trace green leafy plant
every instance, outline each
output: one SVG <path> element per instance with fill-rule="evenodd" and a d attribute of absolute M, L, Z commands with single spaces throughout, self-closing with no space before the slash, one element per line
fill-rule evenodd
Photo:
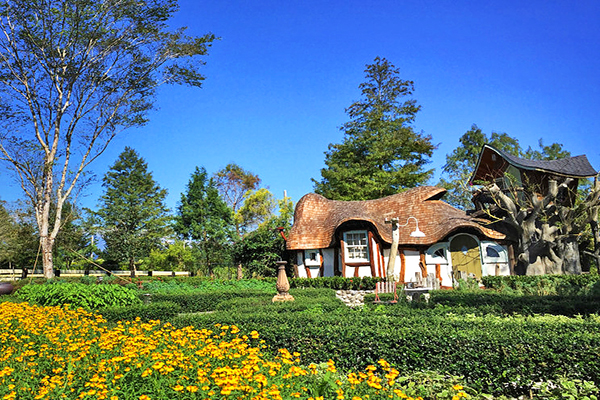
<path fill-rule="evenodd" d="M 56 306 L 68 304 L 74 307 L 80 307 L 86 309 L 97 309 L 102 307 L 135 305 L 141 303 L 136 289 L 119 285 L 88 285 L 76 283 L 54 283 L 56 284 L 32 285 L 27 285 L 17 291 L 17 297 L 22 300 L 41 305 L 48 306 Z"/>

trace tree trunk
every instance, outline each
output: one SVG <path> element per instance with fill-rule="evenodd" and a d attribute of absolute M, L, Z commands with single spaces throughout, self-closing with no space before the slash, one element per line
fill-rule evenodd
<path fill-rule="evenodd" d="M 570 235 L 564 239 L 559 242 L 559 246 L 561 247 L 559 252 L 562 256 L 562 264 L 561 269 L 563 274 L 581 274 L 582 272 L 581 264 L 580 259 L 580 255 L 576 235 Z"/>
<path fill-rule="evenodd" d="M 129 261 L 129 266 L 131 277 L 134 278 L 136 277 L 136 271 L 135 260 L 134 258 L 130 258 Z"/>
<path fill-rule="evenodd" d="M 53 258 L 53 253 L 54 239 L 47 235 L 45 236 L 40 236 L 40 242 L 42 257 L 43 272 L 45 278 L 50 279 L 54 277 Z"/>

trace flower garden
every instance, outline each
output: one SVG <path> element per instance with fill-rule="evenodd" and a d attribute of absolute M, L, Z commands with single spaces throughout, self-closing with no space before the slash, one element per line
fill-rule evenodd
<path fill-rule="evenodd" d="M 149 281 L 140 289 L 107 283 L 95 287 L 105 287 L 112 301 L 93 303 L 107 305 L 94 310 L 77 307 L 77 284 L 67 282 L 26 286 L 0 305 L 0 399 L 9 399 L 293 399 L 430 399 L 557 398 L 594 399 L 598 396 L 600 320 L 595 309 L 587 315 L 566 315 L 571 305 L 565 303 L 561 313 L 538 315 L 503 314 L 501 300 L 486 293 L 458 291 L 432 294 L 432 304 L 370 305 L 354 310 L 341 305 L 331 288 L 293 288 L 296 303 L 271 304 L 274 282 L 214 283 L 172 280 L 167 282 Z M 146 304 L 130 297 L 131 292 L 150 292 L 152 300 Z M 74 294 L 69 305 L 50 305 L 46 303 L 70 301 L 55 294 L 57 290 Z M 593 293 L 586 293 L 587 305 L 600 303 Z M 510 305 L 529 296 L 512 294 Z M 119 304 L 129 298 L 130 305 Z M 325 286 L 329 283 L 310 283 Z"/>

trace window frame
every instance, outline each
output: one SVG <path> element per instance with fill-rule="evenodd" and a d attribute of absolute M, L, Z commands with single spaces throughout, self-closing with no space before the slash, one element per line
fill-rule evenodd
<path fill-rule="evenodd" d="M 370 263 L 370 250 L 369 235 L 368 230 L 351 230 L 343 232 L 344 249 L 345 263 L 349 264 L 362 263 Z M 359 234 L 364 235 L 365 245 L 358 244 L 354 244 L 350 245 L 348 239 L 348 235 L 354 235 Z M 367 258 L 357 258 L 351 257 L 350 249 L 356 249 L 359 248 L 363 248 Z"/>

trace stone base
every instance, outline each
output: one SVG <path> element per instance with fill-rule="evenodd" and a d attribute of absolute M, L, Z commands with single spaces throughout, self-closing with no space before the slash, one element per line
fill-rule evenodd
<path fill-rule="evenodd" d="M 272 302 L 280 302 L 295 301 L 294 297 L 292 296 L 288 293 L 283 293 L 285 294 L 278 294 L 273 297 Z"/>

